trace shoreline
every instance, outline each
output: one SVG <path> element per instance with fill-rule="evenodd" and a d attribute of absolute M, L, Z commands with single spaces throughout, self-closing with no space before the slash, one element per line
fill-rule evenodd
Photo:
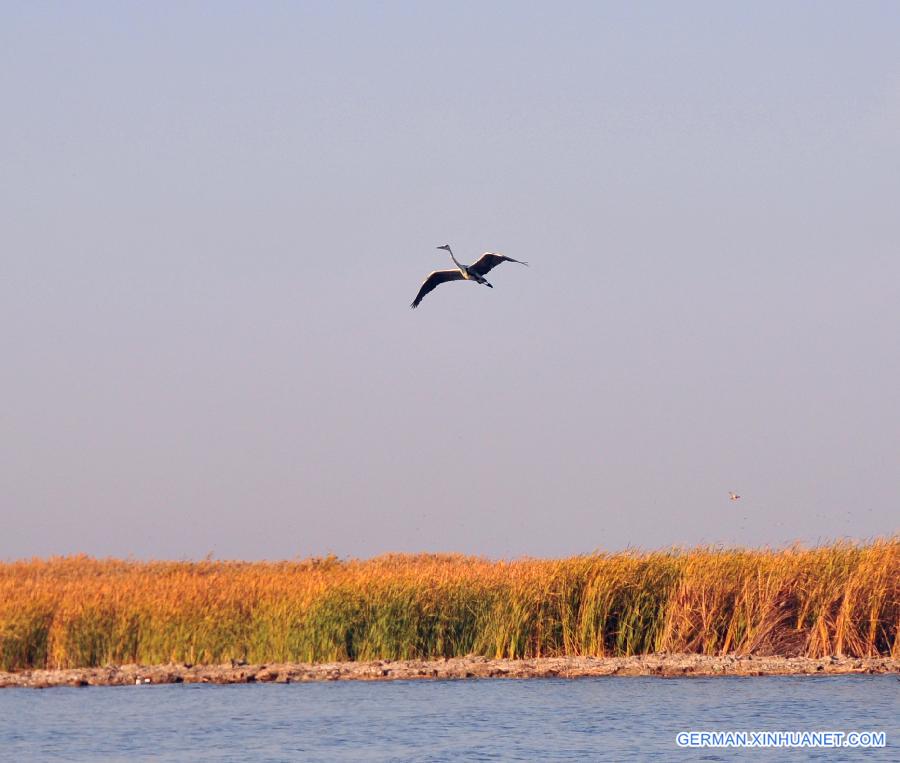
<path fill-rule="evenodd" d="M 0 688 L 48 688 L 62 686 L 114 686 L 183 683 L 233 684 L 240 683 L 284 683 L 345 680 L 380 681 L 425 679 L 438 680 L 498 678 L 516 679 L 537 678 L 571 678 L 613 676 L 632 677 L 649 676 L 665 678 L 681 677 L 878 674 L 900 674 L 900 659 L 887 657 L 833 657 L 817 658 L 743 655 L 709 656 L 693 654 L 652 654 L 626 657 L 588 657 L 580 656 L 519 659 L 493 659 L 475 656 L 421 660 L 382 660 L 363 662 L 194 665 L 180 663 L 154 666 L 129 665 L 51 670 L 39 669 L 0 673 Z"/>

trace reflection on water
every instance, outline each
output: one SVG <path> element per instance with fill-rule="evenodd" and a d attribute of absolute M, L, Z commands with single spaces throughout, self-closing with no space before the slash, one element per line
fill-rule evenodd
<path fill-rule="evenodd" d="M 627 759 L 754 760 L 900 760 L 900 683 L 894 675 L 821 677 L 688 678 L 684 679 L 624 678 L 319 683 L 215 686 L 193 685 L 0 690 L 0 757 L 4 760 L 152 760 L 156 761 L 259 760 L 423 760 L 623 760 Z M 834 750 L 680 750 L 673 741 L 678 730 L 886 730 L 888 748 L 868 751 Z"/>

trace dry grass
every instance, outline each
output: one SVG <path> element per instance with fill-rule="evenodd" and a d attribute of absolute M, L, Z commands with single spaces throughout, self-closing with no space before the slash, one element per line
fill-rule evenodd
<path fill-rule="evenodd" d="M 575 655 L 626 655 L 651 652 L 744 653 L 799 655 L 900 656 L 900 537 L 860 545 L 838 544 L 811 549 L 774 550 L 700 550 L 584 556 L 567 559 L 500 562 L 452 555 L 390 555 L 367 561 L 340 561 L 334 558 L 278 563 L 203 562 L 133 562 L 74 557 L 0 564 L 0 669 L 100 666 L 111 663 L 221 663 L 233 658 L 252 662 L 393 659 L 481 654 L 492 657 Z"/>

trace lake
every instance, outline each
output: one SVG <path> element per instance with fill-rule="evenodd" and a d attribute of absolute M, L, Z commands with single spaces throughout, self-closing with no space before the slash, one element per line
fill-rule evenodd
<path fill-rule="evenodd" d="M 900 760 L 900 681 L 893 675 L 871 676 L 714 678 L 627 678 L 297 683 L 293 684 L 183 685 L 0 690 L 0 760 L 36 760 L 273 761 L 296 760 L 374 761 L 537 760 L 772 760 Z M 677 732 L 694 730 L 885 731 L 887 748 L 862 750 L 842 749 L 680 749 L 675 742 Z"/>

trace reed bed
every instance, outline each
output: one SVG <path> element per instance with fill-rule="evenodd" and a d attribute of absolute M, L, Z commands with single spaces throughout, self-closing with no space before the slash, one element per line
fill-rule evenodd
<path fill-rule="evenodd" d="M 809 549 L 757 550 L 700 549 L 589 555 L 560 560 L 493 561 L 456 555 L 390 555 L 364 561 L 329 558 L 290 562 L 137 562 L 76 556 L 0 564 L 0 669 L 91 667 L 127 663 L 222 663 L 234 659 L 257 663 L 429 658 L 477 655 L 513 658 L 570 655 L 617 656 L 661 652 L 804 655 L 900 656 L 900 537 L 859 544 L 842 543 Z"/>

